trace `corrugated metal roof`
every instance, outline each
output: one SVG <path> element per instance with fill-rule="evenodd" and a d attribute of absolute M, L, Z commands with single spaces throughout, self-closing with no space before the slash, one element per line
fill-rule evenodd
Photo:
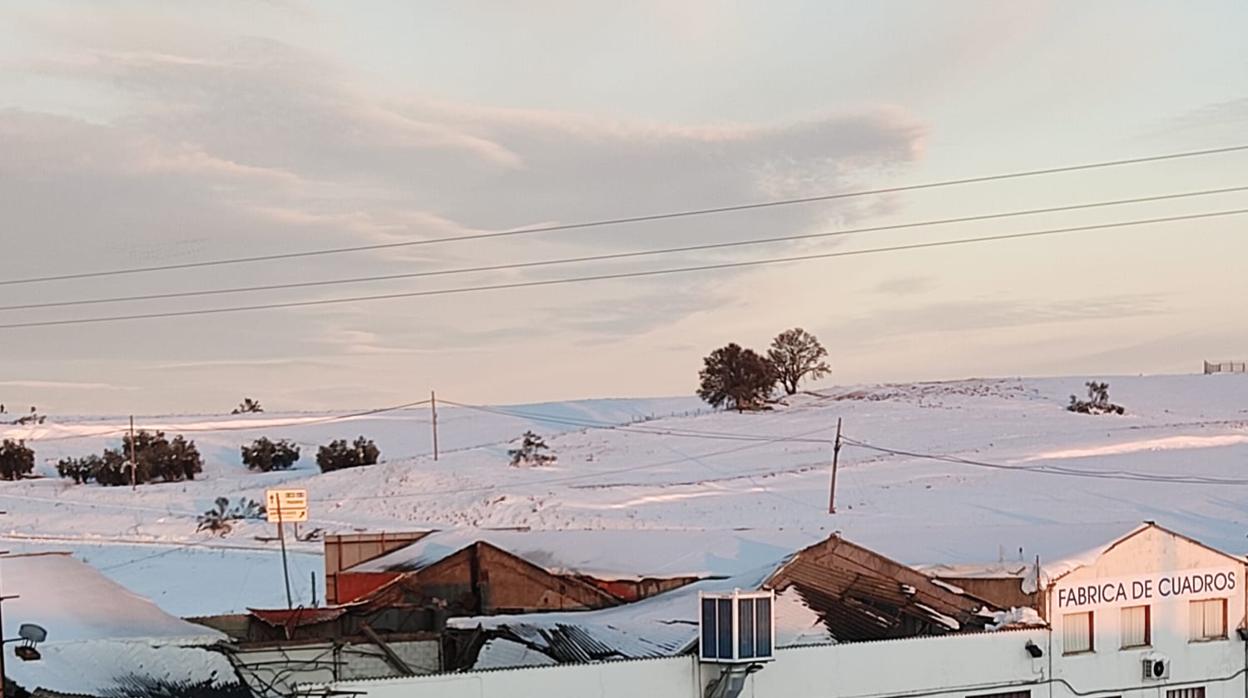
<path fill-rule="evenodd" d="M 348 612 L 346 607 L 328 607 L 326 608 L 266 609 L 248 609 L 252 615 L 263 622 L 273 627 L 282 628 L 296 628 L 314 625 L 335 620 Z"/>

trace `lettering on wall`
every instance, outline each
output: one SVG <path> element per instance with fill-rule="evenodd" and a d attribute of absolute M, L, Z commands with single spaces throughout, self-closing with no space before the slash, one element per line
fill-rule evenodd
<path fill-rule="evenodd" d="M 1163 572 L 1127 578 L 1096 580 L 1057 588 L 1057 607 L 1062 610 L 1099 606 L 1134 605 L 1177 599 L 1189 600 L 1227 595 L 1241 588 L 1242 569 L 1225 568 Z"/>

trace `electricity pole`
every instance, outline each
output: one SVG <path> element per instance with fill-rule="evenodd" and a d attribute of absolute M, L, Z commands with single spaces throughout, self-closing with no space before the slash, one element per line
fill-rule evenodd
<path fill-rule="evenodd" d="M 842 443 L 841 439 L 842 423 L 842 419 L 838 417 L 836 433 L 833 450 L 833 454 L 830 484 L 829 507 L 829 514 L 836 514 L 835 499 L 836 483 L 839 455 Z"/>
<path fill-rule="evenodd" d="M 136 475 L 137 465 L 136 454 L 136 445 L 134 427 L 134 419 L 132 414 L 129 420 L 130 448 L 130 475 L 132 491 L 137 490 Z M 1 694 L 0 698 L 4 698 Z"/>
<path fill-rule="evenodd" d="M 0 698 L 7 698 L 7 686 L 5 683 L 5 652 L 4 643 L 0 641 Z M 4 601 L 19 598 L 17 595 L 0 595 L 0 640 L 3 640 L 3 614 L 2 610 Z M 8 555 L 10 551 L 0 551 L 0 556 Z"/>
<path fill-rule="evenodd" d="M 281 504 L 281 496 L 279 495 L 276 502 L 276 506 L 278 522 L 278 531 L 282 557 L 285 586 L 285 591 L 288 603 L 288 610 L 293 610 L 293 602 L 291 590 L 285 538 Z"/>
<path fill-rule="evenodd" d="M 430 399 L 431 411 L 432 438 L 433 460 L 437 461 L 439 457 L 437 418 L 437 412 L 436 393 L 431 390 L 431 401 Z"/>

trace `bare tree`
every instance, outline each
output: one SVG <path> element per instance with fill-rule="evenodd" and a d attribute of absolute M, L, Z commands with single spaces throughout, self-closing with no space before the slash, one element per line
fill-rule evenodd
<path fill-rule="evenodd" d="M 827 351 L 813 335 L 800 328 L 792 328 L 781 333 L 773 340 L 768 353 L 768 358 L 775 368 L 778 380 L 788 396 L 795 394 L 801 381 L 807 378 L 816 380 L 830 374 L 830 368 L 826 361 Z"/>

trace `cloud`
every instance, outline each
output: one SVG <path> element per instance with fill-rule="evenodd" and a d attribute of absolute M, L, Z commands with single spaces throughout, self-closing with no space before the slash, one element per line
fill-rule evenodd
<path fill-rule="evenodd" d="M 111 95 L 123 115 L 103 121 L 20 109 L 0 110 L 0 204 L 10 230 L 28 231 L 21 249 L 0 259 L 0 278 L 439 238 L 841 191 L 907 167 L 921 154 L 924 126 L 903 110 L 885 106 L 822 112 L 766 123 L 685 123 L 606 118 L 564 111 L 502 108 L 371 89 L 372 83 L 324 54 L 265 38 L 198 35 L 182 25 L 157 32 L 158 18 L 146 30 L 125 35 L 74 25 L 71 39 L 26 64 L 27 77 Z M 17 332 L 19 350 L 38 347 L 43 359 L 131 362 L 160 375 L 221 373 L 219 390 L 265 373 L 268 381 L 322 380 L 326 366 L 398 365 L 410 354 L 505 352 L 546 343 L 558 332 L 581 344 L 645 335 L 741 297 L 733 272 L 387 302 Z M 886 212 L 894 201 L 854 201 L 506 238 L 39 286 L 6 287 L 6 304 L 416 272 L 775 236 L 839 226 Z M 41 314 L 39 319 L 203 308 L 503 283 L 688 265 L 760 255 L 761 247 L 652 258 L 195 299 L 95 306 Z M 33 319 L 30 314 L 4 312 L 6 322 Z"/>
<path fill-rule="evenodd" d="M 972 300 L 929 303 L 894 309 L 882 310 L 837 325 L 830 333 L 868 338 L 873 342 L 901 335 L 913 336 L 928 333 L 955 333 L 1060 323 L 1090 321 L 1154 315 L 1166 312 L 1169 307 L 1164 297 L 1155 295 L 1123 295 L 1073 300 L 1048 301 Z"/>
<path fill-rule="evenodd" d="M 926 276 L 905 276 L 882 281 L 875 285 L 873 289 L 875 293 L 884 295 L 897 296 L 907 296 L 922 293 L 931 289 L 935 284 L 934 279 Z"/>
<path fill-rule="evenodd" d="M 103 390 L 138 390 L 131 386 L 122 386 L 105 383 L 87 382 L 54 381 L 49 380 L 5 380 L 0 382 L 0 387 L 12 387 L 23 388 L 92 391 Z"/>

